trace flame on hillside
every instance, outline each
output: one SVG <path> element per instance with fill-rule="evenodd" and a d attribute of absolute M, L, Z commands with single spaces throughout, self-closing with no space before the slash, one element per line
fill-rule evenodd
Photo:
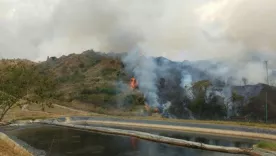
<path fill-rule="evenodd" d="M 159 113 L 159 109 L 157 108 L 152 108 L 147 104 L 145 104 L 145 108 L 147 112 Z"/>
<path fill-rule="evenodd" d="M 138 84 L 137 80 L 133 77 L 134 78 L 131 78 L 130 82 L 130 86 L 133 90 L 134 89 L 138 88 Z"/>
<path fill-rule="evenodd" d="M 146 103 L 145 102 L 145 106 L 144 106 L 146 111 L 149 112 L 156 113 L 160 113 L 158 108 L 156 107 L 152 107 Z M 133 76 L 130 80 L 130 81 L 129 85 L 132 90 L 133 88 L 133 90 L 138 88 L 138 82 L 137 81 Z"/>

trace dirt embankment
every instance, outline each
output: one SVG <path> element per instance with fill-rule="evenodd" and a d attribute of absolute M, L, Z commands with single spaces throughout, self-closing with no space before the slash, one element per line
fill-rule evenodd
<path fill-rule="evenodd" d="M 26 150 L 26 149 L 22 147 L 3 133 L 0 132 L 0 156 L 32 156 L 32 154 Z"/>

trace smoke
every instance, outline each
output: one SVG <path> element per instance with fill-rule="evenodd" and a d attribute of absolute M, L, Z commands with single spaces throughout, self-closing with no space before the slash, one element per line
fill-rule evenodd
<path fill-rule="evenodd" d="M 71 53 L 79 53 L 88 49 L 93 49 L 97 51 L 112 52 L 126 52 L 138 47 L 143 51 L 147 52 L 149 56 L 163 56 L 173 60 L 183 61 L 184 60 L 217 60 L 227 62 L 228 69 L 222 72 L 220 69 L 212 72 L 223 77 L 225 72 L 239 79 L 244 76 L 250 80 L 250 83 L 263 82 L 265 76 L 263 74 L 263 66 L 261 61 L 252 63 L 247 59 L 253 56 L 257 56 L 264 60 L 269 60 L 271 70 L 276 68 L 275 60 L 276 40 L 276 32 L 274 29 L 276 26 L 276 0 L 176 0 L 172 1 L 162 0 L 153 0 L 155 1 L 141 0 L 137 1 L 133 0 L 46 0 L 0 0 L 0 48 L 1 56 L 5 58 L 13 58 L 17 57 L 35 60 L 44 60 L 49 56 L 53 55 L 58 56 Z"/>
<path fill-rule="evenodd" d="M 156 64 L 153 59 L 154 58 L 144 56 L 140 53 L 136 51 L 131 51 L 133 52 L 129 52 L 123 59 L 123 62 L 126 66 L 126 70 L 127 70 L 131 73 L 133 73 L 135 78 L 137 79 L 139 88 L 143 93 L 146 99 L 148 104 L 155 107 L 159 106 L 158 99 L 156 83 L 157 77 L 155 73 L 156 68 L 157 68 Z"/>
<path fill-rule="evenodd" d="M 191 90 L 192 84 L 193 80 L 192 82 L 192 76 L 188 73 L 190 72 L 184 71 L 182 73 L 181 83 L 180 86 L 185 90 L 186 96 L 190 99 L 194 98 L 193 97 L 193 94 Z"/>
<path fill-rule="evenodd" d="M 223 26 L 225 34 L 228 38 L 237 42 L 241 42 L 248 48 L 252 50 L 265 51 L 275 51 L 276 45 L 275 47 L 276 36 L 275 38 L 276 33 L 275 28 L 276 24 L 275 15 L 276 11 L 275 6 L 276 2 L 273 0 L 265 0 L 261 1 L 257 0 L 222 0 L 220 1 L 214 1 L 202 7 L 201 11 L 205 12 L 202 17 L 205 22 L 212 23 L 217 23 Z"/>
<path fill-rule="evenodd" d="M 190 87 L 190 86 L 192 82 L 192 77 L 188 72 L 184 71 L 183 70 L 182 75 L 183 75 L 181 80 L 181 84 L 180 85 L 184 88 Z"/>

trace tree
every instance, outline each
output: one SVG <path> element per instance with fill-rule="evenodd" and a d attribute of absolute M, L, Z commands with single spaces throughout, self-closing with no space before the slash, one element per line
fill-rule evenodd
<path fill-rule="evenodd" d="M 42 71 L 39 69 L 35 67 L 34 70 L 35 71 L 31 73 L 31 77 L 33 80 L 32 86 L 31 89 L 32 96 L 28 96 L 28 101 L 38 104 L 42 105 L 41 106 L 42 111 L 44 111 L 46 106 L 48 107 L 52 107 L 52 99 L 54 99 L 55 95 L 55 90 L 57 83 L 52 77 L 54 77 L 53 73 L 52 73 L 48 71 Z"/>
<path fill-rule="evenodd" d="M 206 94 L 207 88 L 211 86 L 212 85 L 210 81 L 206 80 L 202 80 L 202 81 L 195 82 L 192 86 L 192 91 L 195 98 L 193 99 L 191 103 L 188 107 L 188 108 L 200 118 L 204 110 L 204 108 L 206 104 Z"/>
<path fill-rule="evenodd" d="M 188 107 L 198 118 L 209 119 L 216 119 L 224 117 L 227 115 L 227 107 L 223 104 L 224 99 L 216 95 L 214 91 L 210 90 L 207 89 L 212 86 L 212 83 L 208 80 L 201 80 L 203 81 L 199 81 L 193 84 L 192 89 L 192 93 L 193 91 L 194 98 L 188 106 Z M 208 95 L 207 93 L 208 90 Z"/>
<path fill-rule="evenodd" d="M 3 68 L 1 69 L 0 74 L 0 122 L 4 117 L 7 113 L 15 104 L 27 94 L 27 88 L 29 83 L 28 74 L 29 72 L 26 67 L 26 66 L 27 65 L 20 62 L 19 63 L 13 64 L 8 64 Z"/>
<path fill-rule="evenodd" d="M 200 94 L 196 96 L 194 100 L 192 100 L 192 101 L 188 106 L 189 109 L 196 115 L 200 118 L 203 111 L 203 108 L 205 104 L 205 96 L 204 94 Z"/>
<path fill-rule="evenodd" d="M 209 95 L 208 99 L 205 103 L 203 111 L 201 115 L 203 118 L 208 119 L 218 119 L 226 116 L 227 115 L 227 111 L 225 105 L 223 103 L 223 98 L 218 96 L 216 96 L 213 92 Z"/>
<path fill-rule="evenodd" d="M 243 109 L 243 107 L 244 97 L 240 95 L 233 91 L 232 93 L 232 97 L 231 98 L 233 103 L 238 103 L 238 106 L 234 107 L 234 112 L 240 114 L 242 113 Z"/>
<path fill-rule="evenodd" d="M 242 79 L 243 84 L 246 85 L 248 84 L 248 79 L 244 77 Z"/>
<path fill-rule="evenodd" d="M 201 81 L 196 82 L 192 85 L 192 89 L 195 95 L 196 94 L 200 94 L 204 93 L 205 94 L 208 87 L 209 87 L 213 84 L 208 80 L 203 80 Z"/>
<path fill-rule="evenodd" d="M 17 99 L 17 98 L 10 95 L 4 92 L 0 92 L 0 121 L 2 121 L 2 120 L 6 114 L 13 106 L 16 103 Z"/>
<path fill-rule="evenodd" d="M 230 105 L 232 102 L 232 96 L 224 100 L 225 102 L 225 107 L 227 115 L 227 118 L 231 117 L 230 116 Z"/>
<path fill-rule="evenodd" d="M 42 103 L 42 109 L 44 109 L 46 105 L 50 106 L 49 101 L 53 96 L 54 89 L 56 85 L 50 74 L 41 73 L 37 67 L 33 64 L 29 64 L 19 61 L 14 62 L 5 64 L 5 66 L 0 69 L 0 122 L 12 107 L 19 103 L 20 105 L 19 101 L 22 100 L 28 102 Z"/>

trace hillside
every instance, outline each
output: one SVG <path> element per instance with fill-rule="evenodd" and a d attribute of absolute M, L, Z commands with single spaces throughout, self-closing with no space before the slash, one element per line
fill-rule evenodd
<path fill-rule="evenodd" d="M 128 105 L 129 101 L 129 97 L 132 100 L 131 103 L 141 100 L 142 95 L 137 92 L 131 92 L 126 84 L 127 84 L 130 78 L 123 70 L 123 65 L 119 58 L 104 54 L 91 51 L 86 51 L 79 55 L 73 54 L 68 56 L 64 56 L 59 58 L 50 58 L 45 62 L 40 63 L 38 67 L 44 71 L 50 72 L 54 73 L 56 81 L 58 82 L 58 86 L 56 92 L 56 100 L 60 101 L 64 103 L 69 106 L 81 109 L 84 107 L 87 109 L 95 110 L 100 108 L 101 111 L 107 110 L 111 110 L 115 108 L 129 108 L 122 105 Z M 124 92 L 121 92 L 120 87 L 124 87 Z M 126 82 L 121 84 L 120 86 L 120 82 Z"/>
<path fill-rule="evenodd" d="M 241 86 L 232 86 L 221 80 L 194 66 L 187 61 L 181 62 L 174 62 L 162 57 L 155 58 L 151 58 L 151 61 L 140 56 L 133 55 L 131 58 L 127 53 L 119 54 L 108 54 L 100 53 L 90 50 L 79 54 L 73 54 L 59 58 L 53 57 L 49 57 L 46 62 L 36 63 L 25 60 L 2 60 L 0 64 L 2 84 L 8 82 L 11 84 L 15 83 L 14 87 L 22 88 L 22 90 L 12 89 L 11 85 L 3 85 L 2 91 L 6 92 L 11 95 L 16 95 L 21 92 L 21 97 L 28 97 L 37 103 L 41 102 L 50 101 L 75 108 L 102 113 L 133 113 L 142 115 L 140 110 L 144 110 L 144 105 L 147 104 L 155 110 L 157 110 L 164 116 L 173 118 L 222 119 L 233 116 L 237 116 L 246 117 L 251 120 L 264 120 L 264 115 L 265 93 L 268 92 L 268 117 L 271 122 L 276 120 L 276 98 L 272 96 L 276 94 L 276 88 L 262 84 Z M 133 76 L 138 80 L 138 88 L 133 90 L 129 85 L 130 81 Z M 153 102 L 161 104 L 158 106 L 154 105 Z M 125 60 L 130 58 L 135 60 Z M 135 61 L 140 59 L 140 62 Z"/>

